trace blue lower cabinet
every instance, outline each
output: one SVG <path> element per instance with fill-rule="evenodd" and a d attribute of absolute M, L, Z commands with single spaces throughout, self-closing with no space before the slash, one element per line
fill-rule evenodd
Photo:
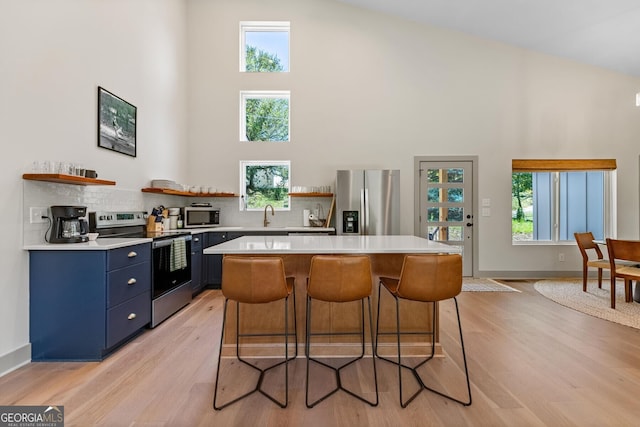
<path fill-rule="evenodd" d="M 151 320 L 151 315 L 149 307 L 151 299 L 150 292 L 145 292 L 113 308 L 107 310 L 107 348 L 113 347 L 128 337 L 133 335 L 142 328 L 149 324 Z"/>
<path fill-rule="evenodd" d="M 30 337 L 33 361 L 90 361 L 100 360 L 139 333 L 151 320 L 151 276 L 150 243 L 103 251 L 76 250 L 42 250 L 30 251 Z"/>
<path fill-rule="evenodd" d="M 202 276 L 203 286 L 214 289 L 220 289 L 222 276 L 222 255 L 212 254 L 202 257 Z M 205 240 L 203 244 L 203 248 L 213 246 L 247 235 L 288 235 L 284 230 L 279 232 L 207 232 L 205 236 Z"/>
<path fill-rule="evenodd" d="M 194 234 L 192 238 L 191 247 L 191 267 L 192 271 L 191 275 L 192 291 L 192 295 L 195 296 L 202 291 L 204 284 L 202 277 L 202 259 L 203 241 L 204 233 L 200 234 Z"/>

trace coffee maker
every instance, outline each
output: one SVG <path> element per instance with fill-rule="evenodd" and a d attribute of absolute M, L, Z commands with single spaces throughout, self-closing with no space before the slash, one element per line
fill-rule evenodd
<path fill-rule="evenodd" d="M 88 226 L 87 221 L 83 218 L 86 214 L 86 207 L 82 206 L 50 206 L 51 212 L 53 218 L 52 223 L 52 228 L 49 240 L 50 243 L 78 243 L 88 241 Z"/>

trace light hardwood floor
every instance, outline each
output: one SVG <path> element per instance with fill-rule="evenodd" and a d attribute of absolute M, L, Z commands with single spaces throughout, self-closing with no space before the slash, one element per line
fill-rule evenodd
<path fill-rule="evenodd" d="M 389 363 L 378 361 L 380 405 L 374 409 L 340 391 L 311 410 L 305 407 L 305 361 L 301 358 L 290 365 L 289 408 L 281 409 L 258 393 L 221 411 L 213 411 L 212 404 L 223 300 L 219 291 L 209 290 L 199 296 L 186 308 L 155 329 L 147 331 L 101 363 L 32 363 L 0 378 L 0 405 L 64 405 L 67 426 L 340 426 L 640 426 L 640 331 L 591 317 L 563 307 L 539 295 L 533 288 L 533 282 L 508 283 L 523 292 L 463 292 L 459 300 L 472 384 L 473 404 L 469 407 L 461 406 L 424 390 L 407 409 L 401 409 L 398 402 L 397 369 Z M 442 345 L 452 353 L 450 357 L 439 359 L 424 371 L 427 377 L 455 392 L 464 392 L 462 377 L 443 372 L 452 367 L 458 375 L 460 358 L 455 351 L 456 336 L 453 305 L 442 305 Z M 237 364 L 224 361 L 223 373 L 233 375 L 233 380 L 248 386 L 247 377 Z M 358 367 L 356 376 L 369 374 L 370 358 Z M 331 376 L 314 373 L 314 387 Z M 281 381 L 280 370 L 266 380 L 272 385 Z M 415 385 L 406 377 L 408 387 Z"/>

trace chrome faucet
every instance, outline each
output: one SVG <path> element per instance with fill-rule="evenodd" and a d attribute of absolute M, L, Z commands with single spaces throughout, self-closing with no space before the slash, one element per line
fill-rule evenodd
<path fill-rule="evenodd" d="M 267 227 L 270 222 L 267 219 L 267 208 L 271 208 L 272 217 L 273 216 L 275 215 L 274 209 L 272 205 L 269 204 L 265 206 L 264 215 L 264 219 L 263 221 L 264 227 Z"/>

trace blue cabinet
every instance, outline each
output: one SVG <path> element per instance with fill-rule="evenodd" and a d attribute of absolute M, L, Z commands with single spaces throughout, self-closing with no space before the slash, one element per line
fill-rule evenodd
<path fill-rule="evenodd" d="M 203 261 L 203 240 L 205 233 L 194 234 L 191 243 L 191 266 L 192 272 L 191 276 L 192 294 L 194 296 L 201 292 L 204 286 L 204 283 L 202 279 Z"/>
<path fill-rule="evenodd" d="M 220 289 L 221 285 L 222 257 L 221 255 L 208 255 L 203 257 L 202 279 L 204 286 L 209 288 Z M 207 232 L 204 237 L 203 248 L 213 246 L 222 243 L 227 240 L 228 233 L 224 232 Z"/>
<path fill-rule="evenodd" d="M 100 360 L 141 331 L 151 320 L 151 243 L 109 250 L 30 250 L 30 336 L 33 361 L 75 360 L 79 361 Z"/>

